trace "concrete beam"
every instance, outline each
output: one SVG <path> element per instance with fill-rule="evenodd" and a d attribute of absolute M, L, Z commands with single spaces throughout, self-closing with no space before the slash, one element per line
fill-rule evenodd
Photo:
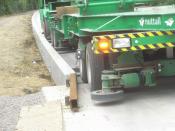
<path fill-rule="evenodd" d="M 46 39 L 44 36 L 43 32 L 41 28 L 39 12 L 35 12 L 32 18 L 33 33 L 36 40 L 37 45 L 39 49 L 41 55 L 56 85 L 66 85 L 67 80 L 70 81 L 71 81 L 71 83 L 76 83 L 76 79 L 74 78 L 75 81 L 73 82 L 73 80 L 69 78 L 74 75 L 76 76 L 76 74 L 74 71 L 56 51 Z M 78 96 L 77 91 L 77 87 L 75 87 L 75 84 L 70 84 L 70 104 L 73 105 L 78 106 L 77 103 Z M 74 108 L 78 108 L 76 107 L 71 107 Z M 71 86 L 72 85 L 74 86 Z"/>
<path fill-rule="evenodd" d="M 64 60 L 55 50 L 51 45 L 46 39 L 44 36 L 43 32 L 41 28 L 39 13 L 40 12 L 35 12 L 32 18 L 33 33 L 36 40 L 37 45 L 44 61 L 49 71 L 50 72 L 53 79 L 57 85 L 64 85 L 66 84 L 66 80 L 68 80 L 70 74 L 75 73 L 74 71 Z"/>

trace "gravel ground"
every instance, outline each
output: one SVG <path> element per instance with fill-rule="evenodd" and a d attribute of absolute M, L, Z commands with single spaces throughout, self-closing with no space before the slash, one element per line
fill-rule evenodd
<path fill-rule="evenodd" d="M 10 97 L 12 96 L 1 96 L 0 99 L 0 131 L 14 131 L 16 127 L 19 117 L 20 111 L 23 105 L 24 106 L 30 106 L 32 105 L 44 103 L 44 97 L 41 92 L 36 93 L 20 97 L 18 96 Z"/>

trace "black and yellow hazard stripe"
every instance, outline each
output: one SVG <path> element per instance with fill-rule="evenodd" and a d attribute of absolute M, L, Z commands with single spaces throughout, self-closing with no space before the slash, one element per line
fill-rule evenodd
<path fill-rule="evenodd" d="M 107 39 L 122 38 L 130 38 L 135 39 L 133 38 L 137 38 L 141 37 L 139 38 L 150 37 L 160 36 L 169 35 L 175 35 L 175 31 L 156 31 L 152 32 L 144 32 L 130 33 L 121 34 L 109 35 L 99 36 L 95 36 L 96 39 L 106 38 Z"/>
<path fill-rule="evenodd" d="M 142 50 L 153 49 L 157 49 L 170 47 L 172 47 L 170 48 L 175 47 L 175 43 L 169 42 L 165 43 L 161 43 L 153 44 L 142 45 L 129 47 L 128 48 L 124 48 L 112 49 L 112 48 L 106 51 L 100 51 L 97 49 L 93 49 L 95 54 L 109 53 L 116 52 L 120 52 L 135 51 Z"/>
<path fill-rule="evenodd" d="M 175 35 L 175 31 L 157 31 L 153 32 L 145 32 L 131 33 L 121 34 L 117 34 L 116 33 L 115 38 L 125 38 L 123 37 L 129 38 L 133 38 L 131 39 L 137 38 L 152 37 L 158 36 L 171 35 Z"/>
<path fill-rule="evenodd" d="M 117 38 L 130 38 L 132 39 L 140 37 L 140 38 L 149 37 L 162 36 L 167 35 L 171 36 L 169 35 L 175 35 L 175 31 L 153 31 L 151 32 L 143 32 L 131 33 L 119 34 L 109 35 L 99 36 L 95 36 L 92 38 L 96 41 L 100 40 L 101 39 L 106 39 L 111 40 Z M 120 48 L 116 49 L 110 48 L 109 50 L 101 51 L 97 49 L 94 48 L 93 51 L 94 49 L 95 54 L 108 53 L 115 52 L 119 52 L 134 51 L 150 49 L 155 49 L 171 47 L 175 47 L 175 43 L 168 42 L 166 43 L 162 43 L 150 44 L 144 45 L 134 46 L 127 48 Z"/>

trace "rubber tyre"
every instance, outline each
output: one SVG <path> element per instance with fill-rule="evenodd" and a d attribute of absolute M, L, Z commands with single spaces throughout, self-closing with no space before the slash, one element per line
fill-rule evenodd
<path fill-rule="evenodd" d="M 50 31 L 48 27 L 48 24 L 46 19 L 44 19 L 44 25 L 43 23 L 44 28 L 43 26 L 44 32 L 44 36 L 45 34 L 46 39 L 48 39 L 52 36 L 50 36 Z"/>
<path fill-rule="evenodd" d="M 104 93 L 103 91 L 99 90 L 97 91 L 95 91 L 91 92 L 91 99 L 95 101 L 104 102 L 110 102 L 119 101 L 123 99 L 124 90 L 123 92 L 123 90 L 119 90 L 114 92 Z"/>
<path fill-rule="evenodd" d="M 54 48 L 57 47 L 56 40 L 55 31 L 51 31 L 51 41 L 52 45 Z"/>
<path fill-rule="evenodd" d="M 101 53 L 100 55 L 94 54 L 94 52 L 92 50 L 92 45 L 90 42 L 87 46 L 86 51 L 86 59 L 87 73 L 88 83 L 90 87 L 91 91 L 91 92 L 97 90 L 101 90 L 102 86 L 101 77 L 101 73 L 104 69 L 104 63 L 103 56 Z"/>
<path fill-rule="evenodd" d="M 54 34 L 52 30 L 51 33 L 51 44 L 54 48 Z"/>
<path fill-rule="evenodd" d="M 82 80 L 84 83 L 88 83 L 87 76 L 86 62 L 86 55 L 85 50 L 82 54 L 82 58 L 80 60 L 80 76 Z"/>

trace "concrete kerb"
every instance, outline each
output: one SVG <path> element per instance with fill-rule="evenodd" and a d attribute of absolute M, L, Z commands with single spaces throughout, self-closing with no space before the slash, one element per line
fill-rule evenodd
<path fill-rule="evenodd" d="M 36 40 L 37 44 L 38 47 L 45 63 L 49 71 L 50 72 L 53 79 L 57 85 L 66 85 L 66 80 L 68 79 L 69 75 L 75 73 L 74 71 L 64 60 L 54 49 L 50 44 L 45 38 L 43 34 L 41 33 L 43 32 L 41 28 L 39 16 L 39 12 L 35 12 L 32 18 L 32 23 L 34 36 Z"/>
<path fill-rule="evenodd" d="M 41 28 L 39 12 L 38 11 L 34 13 L 32 17 L 32 21 L 33 33 L 38 47 L 41 55 L 51 75 L 51 76 L 56 84 L 56 85 L 61 86 L 66 85 L 66 81 L 70 79 L 70 77 L 72 74 L 76 74 L 75 72 L 65 61 L 55 50 L 51 45 L 46 39 L 44 36 L 43 32 Z M 75 100 L 74 97 L 73 100 Z M 71 97 L 70 100 L 71 102 Z M 71 92 L 70 93 L 71 95 Z"/>

